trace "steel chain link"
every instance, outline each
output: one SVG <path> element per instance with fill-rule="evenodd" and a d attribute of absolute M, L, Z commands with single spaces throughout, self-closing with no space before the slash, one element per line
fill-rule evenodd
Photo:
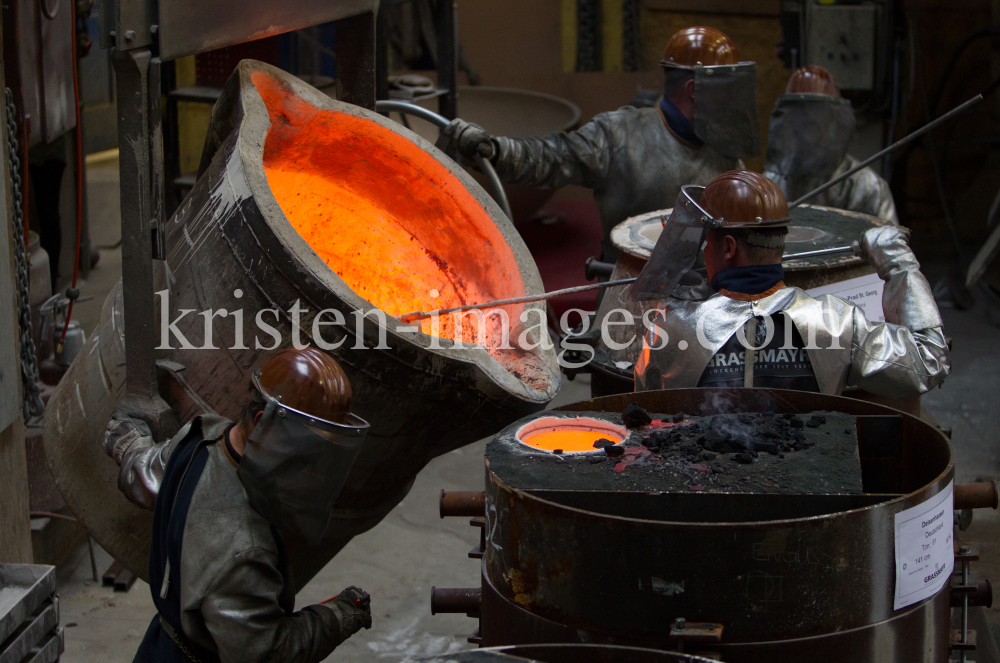
<path fill-rule="evenodd" d="M 24 232 L 24 203 L 19 146 L 12 90 L 6 87 L 5 92 L 7 123 L 8 153 L 8 168 L 10 173 L 13 210 L 16 284 L 20 346 L 20 365 L 22 382 L 23 412 L 25 421 L 44 412 L 44 407 L 38 385 L 38 371 L 35 345 L 33 340 L 30 304 L 29 275 L 29 261 L 26 250 Z"/>

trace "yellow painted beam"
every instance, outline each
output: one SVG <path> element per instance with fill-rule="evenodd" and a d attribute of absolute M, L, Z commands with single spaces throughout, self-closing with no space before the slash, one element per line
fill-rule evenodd
<path fill-rule="evenodd" d="M 175 78 L 177 87 L 190 87 L 196 85 L 195 56 L 187 56 L 175 60 Z"/>
<path fill-rule="evenodd" d="M 606 72 L 618 72 L 623 71 L 623 33 L 624 27 L 623 0 L 601 0 L 602 38 L 602 69 Z"/>
<path fill-rule="evenodd" d="M 562 49 L 562 72 L 567 73 L 575 72 L 576 68 L 577 44 L 577 21 L 576 0 L 561 0 L 561 27 Z"/>

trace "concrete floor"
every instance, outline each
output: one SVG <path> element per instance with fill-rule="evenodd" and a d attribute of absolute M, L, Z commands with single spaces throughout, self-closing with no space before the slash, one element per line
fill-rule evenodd
<path fill-rule="evenodd" d="M 352 541 L 298 596 L 299 606 L 323 600 L 351 583 L 366 588 L 373 597 L 374 626 L 346 642 L 328 659 L 347 663 L 382 659 L 399 661 L 472 647 L 465 641 L 476 625 L 473 619 L 454 615 L 430 616 L 430 586 L 458 587 L 478 585 L 479 563 L 465 556 L 478 540 L 478 531 L 468 526 L 466 519 L 441 520 L 436 513 L 439 489 L 474 490 L 482 488 L 484 440 L 434 460 L 418 477 L 410 494 L 379 526 Z M 956 453 L 958 482 L 1000 478 L 1000 429 L 993 424 L 1000 388 L 1000 355 L 996 351 L 1000 330 L 988 323 L 983 305 L 970 311 L 943 310 L 947 333 L 954 338 L 953 372 L 943 387 L 925 396 L 924 405 L 942 426 L 951 426 Z M 89 557 L 85 546 L 77 550 L 74 561 L 60 570 L 61 621 L 66 628 L 66 662 L 130 661 L 154 611 L 148 586 L 140 581 L 127 593 L 117 593 L 92 583 Z M 117 161 L 88 167 L 88 188 L 91 235 L 95 246 L 113 246 L 120 236 L 118 198 Z M 89 280 L 81 285 L 82 295 L 94 295 L 94 300 L 77 306 L 76 313 L 88 334 L 97 322 L 105 295 L 120 277 L 120 250 L 105 249 Z M 983 560 L 974 567 L 975 573 L 1000 581 L 1000 513 L 980 513 L 966 537 L 982 541 Z M 576 401 L 590 396 L 585 375 L 566 383 L 555 405 Z M 994 632 L 1000 629 L 999 609 L 986 612 Z M 103 572 L 112 560 L 98 549 L 98 572 Z"/>

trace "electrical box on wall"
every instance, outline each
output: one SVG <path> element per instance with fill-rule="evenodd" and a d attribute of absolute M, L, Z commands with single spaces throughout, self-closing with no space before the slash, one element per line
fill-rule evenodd
<path fill-rule="evenodd" d="M 848 5 L 831 5 L 809 4 L 806 14 L 806 54 L 805 63 L 819 65 L 831 72 L 840 88 L 846 90 L 870 90 L 874 87 L 876 32 L 879 20 L 879 7 L 874 4 Z"/>

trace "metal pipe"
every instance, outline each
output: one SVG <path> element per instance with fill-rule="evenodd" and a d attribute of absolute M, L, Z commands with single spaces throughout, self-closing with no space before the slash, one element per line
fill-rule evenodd
<path fill-rule="evenodd" d="M 954 510 L 986 508 L 997 509 L 1000 502 L 996 481 L 991 481 L 986 482 L 956 485 L 954 489 Z"/>
<path fill-rule="evenodd" d="M 480 616 L 481 588 L 442 588 L 432 587 L 431 604 L 432 615 L 448 613 L 466 614 L 471 617 L 477 618 Z"/>
<path fill-rule="evenodd" d="M 450 517 L 482 517 L 485 512 L 485 491 L 446 491 L 442 488 L 440 496 L 439 512 L 441 518 Z"/>
<path fill-rule="evenodd" d="M 962 598 L 962 631 L 961 635 L 963 644 L 968 643 L 968 618 L 969 598 L 968 594 L 964 594 Z M 962 582 L 963 586 L 967 586 L 969 577 L 969 561 L 962 561 Z M 960 651 L 960 663 L 967 663 L 967 653 L 964 649 Z"/>
<path fill-rule="evenodd" d="M 831 180 L 789 204 L 790 210 L 841 182 L 891 152 L 930 131 L 946 121 L 962 113 L 981 101 L 984 97 L 979 94 L 945 114 L 934 120 L 880 151 L 839 176 Z"/>
<path fill-rule="evenodd" d="M 448 119 L 423 107 L 406 102 L 393 100 L 378 100 L 376 104 L 376 112 L 395 112 L 412 115 L 428 122 L 442 129 L 450 123 Z M 509 219 L 513 220 L 512 212 L 501 182 L 491 162 L 477 154 L 475 158 L 477 164 L 490 183 L 495 199 Z"/>
<path fill-rule="evenodd" d="M 590 280 L 603 276 L 609 277 L 613 275 L 615 265 L 612 263 L 598 261 L 596 257 L 592 256 L 585 261 L 585 279 Z"/>
<path fill-rule="evenodd" d="M 958 592 L 953 589 L 950 595 L 950 603 L 951 607 L 962 607 L 963 600 L 967 600 L 969 606 L 978 606 L 991 608 L 993 601 L 991 584 L 988 579 L 981 579 L 974 585 L 974 589 L 971 591 Z"/>

